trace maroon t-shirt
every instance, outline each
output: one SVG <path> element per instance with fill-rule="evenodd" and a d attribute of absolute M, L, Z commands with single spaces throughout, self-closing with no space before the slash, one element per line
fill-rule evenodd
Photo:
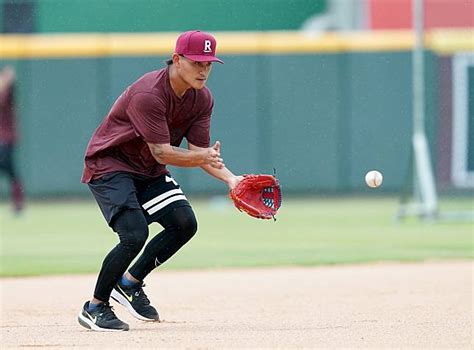
<path fill-rule="evenodd" d="M 14 98 L 14 85 L 12 84 L 0 92 L 0 144 L 14 144 L 17 140 L 15 121 L 16 117 L 15 113 Z"/>
<path fill-rule="evenodd" d="M 147 143 L 179 145 L 185 137 L 190 143 L 199 147 L 209 147 L 210 137 L 210 121 L 213 105 L 213 99 L 210 91 L 205 87 L 200 90 L 189 88 L 181 98 L 177 97 L 170 84 L 169 77 L 169 67 L 160 70 L 147 73 L 126 89 L 113 105 L 109 113 L 94 133 L 89 143 L 86 151 L 84 172 L 81 181 L 86 183 L 98 178 L 107 173 L 118 171 L 125 171 L 155 177 L 167 172 L 166 167 L 158 163 L 152 155 Z"/>

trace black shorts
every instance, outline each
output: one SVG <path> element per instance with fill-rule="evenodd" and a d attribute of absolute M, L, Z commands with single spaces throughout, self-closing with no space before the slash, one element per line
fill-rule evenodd
<path fill-rule="evenodd" d="M 105 175 L 99 179 L 91 181 L 88 185 L 96 200 L 107 223 L 112 227 L 115 216 L 122 211 L 126 209 L 141 209 L 144 214 L 148 224 L 155 222 L 172 209 L 183 206 L 187 206 L 191 207 L 179 185 L 169 174 L 164 174 L 156 178 L 152 178 L 136 174 L 125 172 L 113 172 Z"/>

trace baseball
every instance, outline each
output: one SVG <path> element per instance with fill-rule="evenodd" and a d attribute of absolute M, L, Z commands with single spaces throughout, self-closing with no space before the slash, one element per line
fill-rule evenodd
<path fill-rule="evenodd" d="M 372 188 L 376 188 L 378 187 L 382 184 L 383 180 L 383 176 L 379 171 L 375 170 L 371 170 L 366 174 L 365 179 L 367 185 Z"/>

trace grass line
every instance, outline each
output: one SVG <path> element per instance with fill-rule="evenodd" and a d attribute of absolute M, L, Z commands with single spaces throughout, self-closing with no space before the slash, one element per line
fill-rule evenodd
<path fill-rule="evenodd" d="M 425 223 L 413 220 L 400 224 L 394 223 L 392 219 L 397 207 L 397 200 L 393 198 L 351 198 L 330 199 L 321 198 L 301 200 L 293 199 L 285 201 L 276 222 L 255 220 L 238 211 L 225 199 L 208 201 L 204 200 L 192 201 L 199 223 L 199 233 L 162 268 L 179 269 L 228 267 L 342 264 L 382 261 L 418 261 L 430 259 L 473 259 L 474 228 L 472 223 Z M 77 202 L 64 202 L 30 203 L 25 213 L 17 218 L 11 213 L 6 203 L 0 204 L 0 276 L 16 276 L 97 272 L 105 255 L 117 242 L 117 237 L 107 226 L 95 204 L 90 201 Z M 471 208 L 472 204 L 467 201 L 451 200 L 445 203 L 451 208 L 456 205 Z M 154 224 L 150 226 L 151 237 L 162 229 L 160 225 Z"/>

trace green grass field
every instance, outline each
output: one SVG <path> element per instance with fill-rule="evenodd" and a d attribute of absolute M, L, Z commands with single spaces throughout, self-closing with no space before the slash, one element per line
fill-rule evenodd
<path fill-rule="evenodd" d="M 199 224 L 199 230 L 196 236 L 162 268 L 173 269 L 257 266 L 313 265 L 358 263 L 380 261 L 415 261 L 431 259 L 474 259 L 474 226 L 472 222 L 428 223 L 412 219 L 402 223 L 392 221 L 398 205 L 397 198 L 321 198 L 310 199 L 285 199 L 277 221 L 264 221 L 253 219 L 236 210 L 227 199 L 205 200 L 192 200 Z M 11 276 L 97 272 L 105 255 L 117 243 L 117 236 L 106 225 L 95 203 L 91 201 L 73 202 L 48 202 L 29 202 L 27 209 L 21 216 L 13 216 L 7 203 L 0 204 L 0 227 L 1 231 L 0 276 Z M 465 199 L 461 201 L 443 201 L 444 207 L 460 206 L 466 209 L 473 209 L 472 201 Z M 153 224 L 149 232 L 153 235 L 161 229 L 159 225 Z"/>

